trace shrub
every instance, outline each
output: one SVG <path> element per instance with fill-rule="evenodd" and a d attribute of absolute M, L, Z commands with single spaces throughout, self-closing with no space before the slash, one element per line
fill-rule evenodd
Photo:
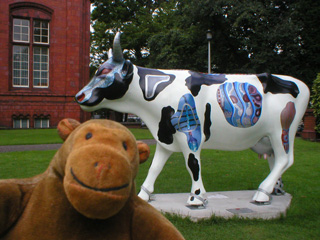
<path fill-rule="evenodd" d="M 312 108 L 314 109 L 314 113 L 316 117 L 316 126 L 315 130 L 319 133 L 320 133 L 320 73 L 318 73 L 316 78 L 313 83 L 312 90 L 311 98 Z"/>

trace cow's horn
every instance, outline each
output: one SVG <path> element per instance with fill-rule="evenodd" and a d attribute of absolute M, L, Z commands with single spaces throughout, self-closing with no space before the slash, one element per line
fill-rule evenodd
<path fill-rule="evenodd" d="M 108 59 L 112 58 L 113 56 L 112 49 L 110 48 L 107 54 L 108 54 Z"/>
<path fill-rule="evenodd" d="M 117 33 L 114 39 L 113 48 L 113 61 L 118 62 L 122 62 L 124 60 L 122 51 L 120 43 L 120 32 L 117 32 Z"/>

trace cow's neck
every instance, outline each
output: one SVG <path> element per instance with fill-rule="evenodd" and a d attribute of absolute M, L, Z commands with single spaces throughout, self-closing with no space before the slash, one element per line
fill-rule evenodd
<path fill-rule="evenodd" d="M 154 100 L 149 100 L 145 98 L 146 94 L 142 89 L 140 85 L 141 84 L 140 79 L 138 72 L 139 67 L 134 66 L 134 77 L 127 92 L 123 98 L 117 100 L 110 105 L 111 109 L 125 113 L 131 113 L 141 118 L 147 125 L 151 127 L 155 124 L 158 125 L 159 121 L 161 117 L 161 110 L 163 106 L 158 103 Z M 144 70 L 155 71 L 159 70 L 153 69 L 148 69 L 144 68 Z"/>

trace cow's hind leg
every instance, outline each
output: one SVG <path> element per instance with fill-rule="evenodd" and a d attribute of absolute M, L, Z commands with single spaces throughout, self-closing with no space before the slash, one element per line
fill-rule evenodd
<path fill-rule="evenodd" d="M 251 148 L 252 150 L 259 154 L 260 157 L 264 157 L 263 158 L 268 160 L 270 170 L 271 172 L 274 166 L 274 160 L 275 162 L 274 154 L 269 137 L 263 137 L 263 138 L 259 140 L 259 141 L 255 146 Z M 283 189 L 283 185 L 281 177 L 280 177 L 277 182 L 273 190 L 272 194 L 278 195 L 283 194 L 285 193 Z"/>
<path fill-rule="evenodd" d="M 260 185 L 258 190 L 253 197 L 253 201 L 260 203 L 266 203 L 271 201 L 271 194 L 273 191 L 282 174 L 291 166 L 290 162 L 292 161 L 293 157 L 293 153 L 292 146 L 288 154 L 283 146 L 281 138 L 277 134 L 276 137 L 272 137 L 270 138 L 272 146 L 274 151 L 274 155 L 271 155 L 268 160 L 270 165 L 271 171 L 267 177 Z M 293 138 L 292 141 L 293 143 Z"/>
<path fill-rule="evenodd" d="M 280 177 L 277 181 L 272 192 L 272 195 L 281 195 L 285 194 L 285 192 L 283 188 L 284 184 L 283 184 L 281 176 Z M 272 155 L 268 155 L 267 159 L 268 159 L 270 170 L 271 172 L 274 166 L 275 160 L 274 154 L 270 154 Z M 283 172 L 287 169 L 289 165 L 287 165 L 283 171 Z"/>
<path fill-rule="evenodd" d="M 148 174 L 142 186 L 141 185 L 141 190 L 138 195 L 141 198 L 146 201 L 149 201 L 151 193 L 153 193 L 154 189 L 154 184 L 156 180 L 163 168 L 166 162 L 172 153 L 172 152 L 164 148 L 158 143 L 156 147 L 156 149 L 154 157 L 151 165 L 149 169 Z"/>
<path fill-rule="evenodd" d="M 296 117 L 296 107 L 294 102 L 288 102 L 281 112 L 280 117 L 280 125 L 276 127 L 274 132 L 269 136 L 274 154 L 274 165 L 270 173 L 266 179 L 261 183 L 257 192 L 252 199 L 258 202 L 266 202 L 270 200 L 270 195 L 269 195 L 272 191 L 278 180 L 281 176 L 293 163 L 293 150 L 294 140 L 299 120 L 301 119 Z"/>
<path fill-rule="evenodd" d="M 192 181 L 191 193 L 188 199 L 187 204 L 193 206 L 204 206 L 207 204 L 206 193 L 205 189 L 203 185 L 201 174 L 201 172 L 200 151 L 196 151 L 198 152 L 185 152 L 183 153 L 186 161 L 186 166 L 188 170 L 191 177 Z"/>

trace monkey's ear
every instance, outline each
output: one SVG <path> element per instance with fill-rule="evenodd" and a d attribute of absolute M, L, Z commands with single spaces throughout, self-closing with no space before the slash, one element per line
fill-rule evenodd
<path fill-rule="evenodd" d="M 76 120 L 72 119 L 64 119 L 60 121 L 57 127 L 58 133 L 60 137 L 63 141 L 65 141 L 72 131 L 77 128 L 80 124 L 81 123 Z"/>
<path fill-rule="evenodd" d="M 139 153 L 140 163 L 140 164 L 145 162 L 148 158 L 150 154 L 150 150 L 149 146 L 145 143 L 141 141 L 137 141 L 137 145 Z"/>

